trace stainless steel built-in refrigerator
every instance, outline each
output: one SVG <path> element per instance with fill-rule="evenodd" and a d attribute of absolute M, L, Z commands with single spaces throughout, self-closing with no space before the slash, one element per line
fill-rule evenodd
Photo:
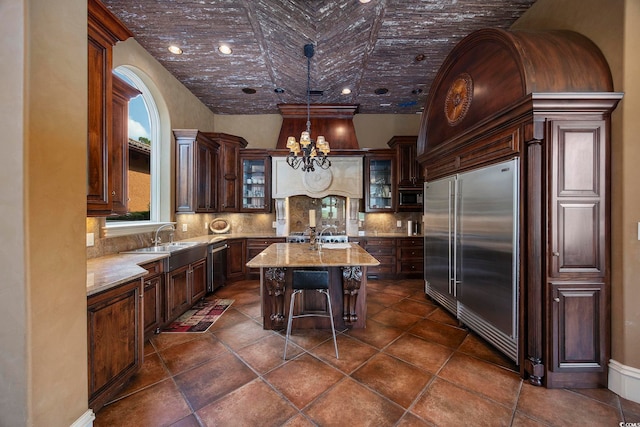
<path fill-rule="evenodd" d="M 434 181 L 425 183 L 424 200 L 425 274 L 425 292 L 455 315 L 460 321 L 516 362 L 518 355 L 518 159 L 509 161 Z"/>

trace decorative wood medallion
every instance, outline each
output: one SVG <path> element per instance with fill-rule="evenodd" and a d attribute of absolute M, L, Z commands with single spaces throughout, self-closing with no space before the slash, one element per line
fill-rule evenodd
<path fill-rule="evenodd" d="M 471 76 L 467 73 L 462 73 L 454 80 L 448 90 L 444 105 L 445 115 L 450 126 L 455 126 L 463 119 L 468 111 L 473 95 L 473 82 Z"/>

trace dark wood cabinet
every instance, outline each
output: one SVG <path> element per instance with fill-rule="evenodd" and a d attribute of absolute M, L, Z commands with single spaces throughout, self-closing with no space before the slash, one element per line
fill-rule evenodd
<path fill-rule="evenodd" d="M 244 279 L 246 269 L 245 265 L 247 261 L 246 256 L 246 239 L 231 239 L 227 241 L 227 281 L 230 282 Z"/>
<path fill-rule="evenodd" d="M 126 171 L 116 169 L 117 164 L 113 164 L 111 150 L 113 146 L 113 86 L 112 63 L 112 48 L 119 41 L 124 41 L 133 35 L 101 2 L 95 0 L 88 0 L 88 126 L 87 149 L 87 216 L 107 216 L 113 214 L 113 200 L 115 195 L 119 202 L 126 201 L 121 194 L 117 193 L 114 184 L 114 176 L 121 177 Z M 119 159 L 116 153 L 115 160 Z"/>
<path fill-rule="evenodd" d="M 218 168 L 219 144 L 197 130 L 183 130 L 177 129 L 173 131 L 176 141 L 176 180 L 175 193 L 176 213 L 212 213 L 217 211 L 217 200 L 218 188 L 217 184 Z"/>
<path fill-rule="evenodd" d="M 192 264 L 191 265 L 191 276 L 190 299 L 192 305 L 198 300 L 204 297 L 206 293 L 206 289 L 207 279 L 206 258 Z"/>
<path fill-rule="evenodd" d="M 365 212 L 395 212 L 397 203 L 396 168 L 396 159 L 394 150 L 381 149 L 368 151 L 364 158 L 364 182 Z"/>
<path fill-rule="evenodd" d="M 550 347 L 552 351 L 550 358 L 551 363 L 548 384 L 555 387 L 563 387 L 571 385 L 573 387 L 589 387 L 588 381 L 583 384 L 573 376 L 574 372 L 588 372 L 603 375 L 607 368 L 606 359 L 606 342 L 601 332 L 608 326 L 604 317 L 606 300 L 605 301 L 604 283 L 555 283 L 551 282 L 550 288 L 553 307 L 551 311 L 551 330 L 549 336 L 552 341 Z"/>
<path fill-rule="evenodd" d="M 164 284 L 163 263 L 160 261 L 141 265 L 148 271 L 148 275 L 143 278 L 144 308 L 143 312 L 144 338 L 146 340 L 150 338 L 164 323 L 163 297 L 164 293 Z"/>
<path fill-rule="evenodd" d="M 142 279 L 136 279 L 98 294 L 89 296 L 87 300 L 88 368 L 88 381 L 89 407 L 96 412 L 115 395 L 136 371 L 141 367 L 143 360 L 143 318 Z"/>
<path fill-rule="evenodd" d="M 285 243 L 286 239 L 283 237 L 279 238 L 248 238 L 246 242 L 247 254 L 246 258 L 246 262 L 248 262 L 269 246 L 274 243 Z M 247 279 L 260 279 L 260 269 L 256 268 L 247 268 L 246 275 Z"/>
<path fill-rule="evenodd" d="M 240 212 L 241 192 L 242 188 L 240 180 L 241 176 L 240 169 L 240 149 L 247 146 L 247 141 L 240 137 L 222 133 L 211 132 L 204 134 L 219 145 L 218 168 L 217 180 L 218 188 L 218 195 L 217 212 Z"/>
<path fill-rule="evenodd" d="M 112 183 L 112 213 L 122 215 L 128 213 L 128 181 L 129 159 L 129 145 L 128 128 L 129 110 L 128 106 L 131 99 L 141 94 L 139 90 L 131 86 L 115 75 L 112 76 L 113 82 L 112 111 L 112 134 L 110 148 L 110 162 L 109 166 Z"/>
<path fill-rule="evenodd" d="M 417 136 L 394 136 L 387 144 L 396 152 L 396 178 L 398 195 L 397 198 L 397 212 L 422 212 L 423 208 L 422 197 L 424 181 L 424 176 L 420 165 L 417 160 L 416 146 Z"/>
<path fill-rule="evenodd" d="M 167 305 L 166 312 L 167 314 L 166 323 L 173 321 L 191 307 L 196 301 L 204 296 L 206 292 L 206 258 L 204 258 L 166 273 L 166 301 Z"/>
<path fill-rule="evenodd" d="M 519 363 L 522 376 L 534 384 L 565 388 L 606 387 L 610 344 L 610 240 L 611 230 L 610 207 L 610 116 L 623 94 L 613 92 L 613 84 L 606 60 L 595 44 L 582 35 L 568 31 L 512 31 L 485 29 L 470 34 L 451 51 L 433 83 L 422 120 L 418 144 L 418 159 L 426 171 L 426 179 L 430 181 L 516 157 L 520 158 L 519 179 L 519 273 Z M 480 84 L 484 90 L 474 90 Z"/>
<path fill-rule="evenodd" d="M 189 282 L 190 270 L 188 265 L 186 265 L 167 273 L 166 282 L 167 324 L 182 314 L 190 307 L 191 300 L 190 295 Z"/>
<path fill-rule="evenodd" d="M 396 272 L 399 278 L 420 278 L 423 276 L 424 266 L 424 240 L 420 237 L 406 237 L 404 238 L 396 238 L 396 248 L 397 252 L 396 256 L 397 260 Z"/>
<path fill-rule="evenodd" d="M 272 201 L 271 200 L 271 158 L 265 150 L 248 150 L 244 149 L 240 151 L 240 166 L 241 170 L 240 183 L 241 200 L 240 207 L 240 212 L 271 212 Z"/>
<path fill-rule="evenodd" d="M 397 184 L 398 188 L 413 188 L 422 189 L 424 178 L 420 165 L 417 160 L 417 136 L 395 136 L 386 144 L 396 151 L 397 167 Z"/>
<path fill-rule="evenodd" d="M 365 250 L 380 262 L 380 266 L 371 266 L 367 268 L 367 276 L 370 278 L 394 278 L 396 273 L 396 238 L 371 238 L 367 237 L 364 243 Z"/>
<path fill-rule="evenodd" d="M 548 144 L 546 149 L 548 186 L 547 208 L 549 213 L 547 262 L 548 268 L 546 305 L 551 318 L 548 334 L 548 359 L 551 363 L 546 377 L 547 385 L 553 387 L 588 386 L 589 382 L 580 385 L 574 372 L 588 372 L 591 379 L 606 385 L 608 341 L 606 331 L 608 326 L 606 319 L 608 294 L 606 290 L 608 233 L 607 212 L 608 205 L 606 128 L 604 120 L 573 120 L 568 118 L 547 121 Z"/>

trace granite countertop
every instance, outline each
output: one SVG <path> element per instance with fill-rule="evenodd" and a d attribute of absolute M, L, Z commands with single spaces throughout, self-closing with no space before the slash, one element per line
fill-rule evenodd
<path fill-rule="evenodd" d="M 269 246 L 246 264 L 249 268 L 272 267 L 323 267 L 346 266 L 376 266 L 380 264 L 379 261 L 372 256 L 361 247 L 355 243 L 343 244 L 324 244 L 321 250 L 311 250 L 309 245 L 296 243 L 276 243 Z M 331 247 L 336 247 L 341 249 L 334 249 Z"/>
<path fill-rule="evenodd" d="M 87 260 L 87 296 L 92 295 L 143 276 L 149 272 L 139 265 L 156 261 L 169 257 L 169 253 L 137 254 L 129 254 L 116 254 Z"/>
<path fill-rule="evenodd" d="M 147 271 L 139 265 L 169 257 L 169 253 L 123 253 L 104 256 L 87 260 L 87 296 L 101 292 L 118 285 L 146 275 Z M 279 252 L 273 253 L 267 262 L 277 262 L 267 265 L 258 265 L 257 257 L 247 263 L 248 267 L 276 266 L 302 266 L 380 265 L 378 261 L 357 245 L 352 245 L 352 249 L 324 249 L 320 252 L 308 250 L 308 245 L 293 244 L 296 249 L 284 250 L 289 245 L 281 243 L 276 245 L 284 245 Z M 210 244 L 230 239 L 247 238 L 283 238 L 287 236 L 278 236 L 274 233 L 231 233 L 229 234 L 210 234 L 181 240 L 187 242 L 196 242 L 204 244 Z M 363 236 L 349 235 L 350 239 L 369 237 L 391 238 L 396 237 L 422 237 L 422 235 L 408 236 L 403 233 L 367 233 Z M 309 257 L 310 253 L 316 257 Z"/>

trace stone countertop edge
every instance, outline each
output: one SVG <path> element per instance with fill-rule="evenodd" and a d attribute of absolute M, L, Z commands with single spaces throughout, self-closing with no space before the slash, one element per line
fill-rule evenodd
<path fill-rule="evenodd" d="M 146 275 L 147 271 L 139 265 L 169 257 L 168 253 L 142 254 L 122 253 L 87 259 L 87 297 L 107 290 L 116 286 Z M 272 233 L 230 233 L 228 234 L 210 234 L 181 240 L 185 242 L 198 242 L 204 244 L 211 244 L 225 240 L 247 238 L 283 238 L 287 236 L 278 236 Z M 423 237 L 422 234 L 410 236 L 403 233 L 368 233 L 363 236 L 355 235 L 347 236 L 354 239 L 365 237 L 391 238 L 402 237 Z"/>
<path fill-rule="evenodd" d="M 147 270 L 139 265 L 160 260 L 169 256 L 169 253 L 156 253 L 154 254 L 116 254 L 87 260 L 87 297 L 110 289 L 119 285 L 144 276 L 148 274 Z"/>

